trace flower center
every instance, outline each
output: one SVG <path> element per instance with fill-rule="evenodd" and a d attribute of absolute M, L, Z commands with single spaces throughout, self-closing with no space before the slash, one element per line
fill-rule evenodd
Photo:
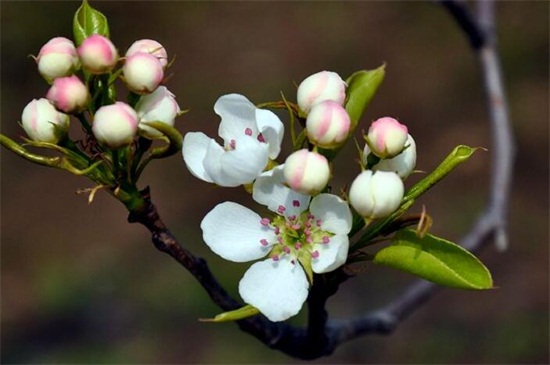
<path fill-rule="evenodd" d="M 329 244 L 332 234 L 322 229 L 322 220 L 317 218 L 307 210 L 298 216 L 294 215 L 285 216 L 284 214 L 288 209 L 282 205 L 278 207 L 277 212 L 280 214 L 271 220 L 263 217 L 259 223 L 263 226 L 272 228 L 276 236 L 276 243 L 273 245 L 269 255 L 274 261 L 278 261 L 283 255 L 291 255 L 291 261 L 294 265 L 296 259 L 300 260 L 305 259 L 308 261 L 312 259 L 318 259 L 320 255 L 319 251 L 313 249 L 313 244 Z M 259 243 L 263 246 L 268 246 L 269 242 L 265 239 L 261 239 Z M 293 200 L 292 204 L 295 208 L 299 207 L 301 203 L 297 200 Z"/>

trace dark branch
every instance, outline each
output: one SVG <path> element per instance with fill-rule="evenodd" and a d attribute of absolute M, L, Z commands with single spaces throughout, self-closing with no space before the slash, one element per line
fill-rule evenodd
<path fill-rule="evenodd" d="M 383 308 L 356 318 L 344 320 L 329 320 L 325 307 L 326 300 L 335 293 L 340 283 L 349 278 L 341 268 L 333 273 L 316 276 L 308 298 L 309 317 L 307 328 L 297 328 L 284 323 L 274 323 L 259 315 L 238 322 L 239 327 L 271 348 L 276 349 L 296 358 L 313 359 L 331 354 L 339 345 L 357 337 L 369 334 L 391 334 L 399 324 L 431 298 L 439 289 L 435 284 L 420 280 L 413 283 L 397 298 Z M 462 2 L 445 0 L 440 2 L 465 33 L 479 58 L 486 94 L 493 139 L 492 176 L 490 200 L 483 212 L 467 235 L 460 242 L 464 247 L 474 252 L 478 251 L 495 237 L 500 248 L 506 247 L 506 220 L 514 151 L 496 45 L 494 31 L 494 3 L 488 0 L 479 0 L 479 18 L 475 19 L 466 5 Z M 159 250 L 170 255 L 197 279 L 215 303 L 224 311 L 239 308 L 242 304 L 230 296 L 211 273 L 205 260 L 196 257 L 183 248 L 161 220 L 146 188 L 142 193 L 145 204 L 130 214 L 129 221 L 142 223 L 152 233 L 152 241 Z"/>

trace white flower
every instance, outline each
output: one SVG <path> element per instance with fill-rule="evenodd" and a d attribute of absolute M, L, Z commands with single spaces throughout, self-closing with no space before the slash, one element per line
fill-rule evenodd
<path fill-rule="evenodd" d="M 184 136 L 182 151 L 184 160 L 191 173 L 198 178 L 222 186 L 233 187 L 252 182 L 265 168 L 269 158 L 274 159 L 278 156 L 284 132 L 284 125 L 273 112 L 257 108 L 244 96 L 237 94 L 229 94 L 219 98 L 214 107 L 215 112 L 222 118 L 218 131 L 219 136 L 225 141 L 222 147 L 213 139 L 200 132 L 190 132 Z"/>
<path fill-rule="evenodd" d="M 382 159 L 372 167 L 372 171 L 392 171 L 398 174 L 403 179 L 407 177 L 411 174 L 415 167 L 417 154 L 416 149 L 416 144 L 412 136 L 409 134 L 405 144 L 405 149 L 395 157 Z M 367 143 L 365 145 L 363 155 L 363 162 L 367 164 L 367 159 L 371 151 Z"/>
<path fill-rule="evenodd" d="M 40 73 L 46 80 L 51 81 L 59 77 L 68 76 L 74 73 L 78 68 L 80 64 L 76 49 L 72 41 L 63 37 L 55 37 L 46 43 L 41 49 L 36 59 Z"/>
<path fill-rule="evenodd" d="M 29 137 L 35 141 L 52 143 L 56 144 L 65 137 L 69 128 L 69 116 L 56 110 L 54 106 L 45 98 L 40 99 L 35 99 L 26 105 L 22 113 L 21 121 L 22 126 Z"/>
<path fill-rule="evenodd" d="M 95 113 L 92 126 L 92 131 L 97 140 L 110 148 L 115 149 L 129 145 L 132 141 L 138 130 L 138 117 L 136 113 L 128 104 L 121 102 L 116 103 L 100 107 Z"/>
<path fill-rule="evenodd" d="M 129 57 L 136 53 L 140 52 L 144 52 L 149 53 L 158 58 L 164 68 L 168 62 L 167 52 L 165 48 L 158 42 L 154 40 L 148 39 L 141 39 L 133 43 L 127 51 L 125 56 Z"/>
<path fill-rule="evenodd" d="M 348 204 L 337 196 L 330 194 L 320 194 L 313 198 L 296 192 L 283 185 L 282 165 L 259 176 L 253 186 L 253 197 L 257 202 L 265 205 L 277 215 L 272 219 L 262 217 L 248 208 L 232 202 L 225 202 L 220 204 L 207 214 L 201 223 L 204 241 L 215 253 L 228 260 L 236 262 L 243 262 L 255 260 L 268 256 L 266 260 L 254 263 L 244 275 L 239 284 L 239 293 L 245 302 L 255 307 L 271 321 L 283 321 L 298 313 L 307 298 L 312 272 L 323 273 L 335 270 L 346 262 L 349 245 L 348 235 L 352 225 L 352 216 Z"/>
<path fill-rule="evenodd" d="M 297 101 L 300 109 L 306 113 L 309 113 L 310 109 L 316 104 L 324 101 L 331 100 L 341 105 L 343 105 L 346 96 L 345 92 L 346 84 L 337 73 L 328 71 L 322 71 L 309 76 L 303 80 L 298 87 L 297 94 Z"/>
<path fill-rule="evenodd" d="M 351 185 L 349 192 L 349 200 L 354 209 L 362 216 L 369 219 L 384 218 L 388 216 L 398 208 L 404 196 L 404 186 L 402 181 L 396 173 L 387 171 L 378 171 L 374 173 L 370 170 L 365 170 L 355 178 Z"/>
<path fill-rule="evenodd" d="M 315 195 L 324 189 L 328 183 L 330 176 L 330 168 L 328 160 L 322 155 L 316 152 L 305 149 L 301 149 L 290 154 L 285 161 L 283 172 L 286 183 L 294 190 L 304 194 Z"/>
<path fill-rule="evenodd" d="M 175 119 L 180 112 L 180 108 L 173 94 L 164 86 L 160 86 L 152 93 L 141 96 L 135 108 L 139 118 L 139 131 L 142 136 L 152 139 L 161 137 L 163 134 L 150 126 L 146 125 L 146 122 L 161 122 L 174 127 Z"/>

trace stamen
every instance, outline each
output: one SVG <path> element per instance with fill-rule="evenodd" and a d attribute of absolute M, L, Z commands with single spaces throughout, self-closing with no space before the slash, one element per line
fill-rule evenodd
<path fill-rule="evenodd" d="M 288 217 L 289 220 L 294 221 L 296 219 L 296 215 L 292 215 Z"/>
<path fill-rule="evenodd" d="M 251 136 L 253 132 L 251 128 L 247 128 L 245 129 L 245 133 L 247 136 Z"/>
<path fill-rule="evenodd" d="M 291 260 L 291 264 L 294 265 L 295 264 L 295 260 Z"/>
<path fill-rule="evenodd" d="M 279 235 L 280 231 L 280 228 L 278 227 L 276 227 L 274 231 L 275 234 L 278 235 Z"/>
<path fill-rule="evenodd" d="M 281 244 L 283 243 L 283 237 L 279 236 L 277 238 L 278 243 Z"/>
<path fill-rule="evenodd" d="M 259 142 L 264 143 L 266 142 L 265 139 L 261 133 L 260 133 L 257 138 Z"/>
<path fill-rule="evenodd" d="M 272 257 L 272 260 L 276 262 L 277 261 L 279 261 L 279 257 L 280 256 L 276 255 Z"/>
<path fill-rule="evenodd" d="M 236 141 L 233 139 L 232 139 L 229 144 L 230 148 L 234 150 L 235 148 L 236 150 Z"/>
<path fill-rule="evenodd" d="M 260 242 L 262 246 L 266 246 L 268 245 L 268 241 L 265 239 L 261 239 Z"/>
<path fill-rule="evenodd" d="M 287 210 L 286 209 L 284 206 L 280 205 L 279 205 L 277 209 L 277 212 L 280 214 L 285 214 L 283 213 Z"/>
<path fill-rule="evenodd" d="M 310 243 L 309 244 L 313 243 L 313 238 L 311 236 L 307 236 L 309 237 L 306 237 L 306 243 Z"/>
<path fill-rule="evenodd" d="M 324 236 L 322 239 L 322 243 L 324 244 L 328 244 L 330 241 L 330 240 L 329 236 Z"/>
<path fill-rule="evenodd" d="M 316 251 L 318 250 L 314 251 L 311 253 L 311 257 L 314 259 L 317 259 L 319 256 L 320 255 L 318 251 Z"/>
<path fill-rule="evenodd" d="M 262 218 L 260 221 L 261 225 L 264 226 L 269 226 L 270 222 L 269 218 Z"/>
<path fill-rule="evenodd" d="M 302 244 L 298 242 L 298 243 L 295 244 L 294 248 L 297 250 L 301 249 L 302 245 Z"/>
<path fill-rule="evenodd" d="M 301 224 L 299 223 L 295 223 L 297 224 L 293 224 L 291 227 L 295 230 L 297 230 L 301 228 Z"/>
<path fill-rule="evenodd" d="M 293 204 L 294 207 L 298 207 L 300 206 L 300 202 L 297 200 L 293 200 L 292 204 Z"/>
<path fill-rule="evenodd" d="M 319 227 L 321 227 L 322 223 L 322 221 L 323 220 L 319 219 L 316 221 L 316 225 Z"/>
<path fill-rule="evenodd" d="M 283 252 L 287 254 L 290 254 L 291 251 L 289 247 L 288 246 L 284 246 L 283 248 Z"/>

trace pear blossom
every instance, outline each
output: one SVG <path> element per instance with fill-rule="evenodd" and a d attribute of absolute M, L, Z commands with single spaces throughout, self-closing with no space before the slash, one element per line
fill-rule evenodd
<path fill-rule="evenodd" d="M 233 187 L 250 183 L 260 175 L 265 168 L 269 159 L 274 159 L 278 156 L 284 132 L 284 127 L 281 121 L 273 112 L 257 108 L 244 96 L 237 94 L 228 94 L 219 98 L 215 104 L 214 110 L 221 118 L 218 133 L 224 142 L 222 146 L 202 132 L 190 132 L 184 136 L 182 151 L 184 160 L 189 171 L 196 177 L 202 180 L 226 187 Z"/>
<path fill-rule="evenodd" d="M 350 128 L 351 123 L 349 115 L 341 105 L 331 100 L 328 100 L 314 105 L 311 109 L 306 120 L 306 129 L 309 140 L 318 146 L 325 148 L 333 148 L 337 147 L 346 141 Z"/>
<path fill-rule="evenodd" d="M 78 48 L 77 51 L 79 57 L 83 68 L 93 74 L 100 74 L 109 73 L 114 67 L 118 61 L 118 52 L 113 43 L 107 38 L 98 34 L 93 34 L 84 40 Z"/>
<path fill-rule="evenodd" d="M 385 218 L 395 211 L 399 207 L 404 195 L 404 186 L 402 181 L 396 173 L 388 171 L 380 171 L 374 172 L 370 170 L 365 170 L 356 177 L 352 183 L 349 192 L 349 202 L 360 215 L 368 219 Z"/>
<path fill-rule="evenodd" d="M 297 94 L 297 101 L 300 109 L 306 113 L 309 113 L 310 109 L 316 104 L 325 101 L 330 100 L 342 105 L 343 105 L 346 96 L 345 92 L 346 84 L 337 73 L 328 71 L 322 71 L 309 76 L 303 80 L 298 87 Z"/>
<path fill-rule="evenodd" d="M 32 100 L 23 110 L 21 118 L 21 124 L 26 133 L 32 140 L 40 142 L 57 143 L 66 136 L 69 128 L 69 116 L 56 110 L 49 100 L 42 98 Z"/>
<path fill-rule="evenodd" d="M 59 77 L 68 76 L 74 73 L 78 68 L 80 64 L 75 45 L 72 41 L 64 37 L 55 37 L 46 43 L 40 50 L 36 60 L 39 72 L 46 80 L 51 81 Z"/>
<path fill-rule="evenodd" d="M 372 171 L 392 171 L 398 174 L 400 178 L 404 179 L 410 175 L 414 169 L 416 162 L 417 153 L 416 150 L 416 144 L 412 136 L 409 134 L 405 143 L 405 149 L 395 157 L 382 159 L 372 167 Z M 365 146 L 363 152 L 363 161 L 366 165 L 368 157 L 371 151 L 367 143 Z"/>
<path fill-rule="evenodd" d="M 326 157 L 316 152 L 305 149 L 301 149 L 288 156 L 285 162 L 283 171 L 286 184 L 295 190 L 303 194 L 315 195 L 324 189 L 328 183 L 330 176 L 330 170 L 329 163 Z"/>
<path fill-rule="evenodd" d="M 396 119 L 389 117 L 383 117 L 373 122 L 370 127 L 366 137 L 366 141 L 373 154 L 381 158 L 392 158 L 399 154 L 404 149 L 408 134 L 408 130 L 406 126 L 400 123 Z"/>
<path fill-rule="evenodd" d="M 145 52 L 151 54 L 159 59 L 163 67 L 166 67 L 168 60 L 167 52 L 165 48 L 158 42 L 154 40 L 148 39 L 143 39 L 136 41 L 131 45 L 127 51 L 125 56 L 129 57 L 139 52 Z"/>
<path fill-rule="evenodd" d="M 352 226 L 352 214 L 347 203 L 334 194 L 319 194 L 312 199 L 307 195 L 301 194 L 283 185 L 283 166 L 278 166 L 258 177 L 253 186 L 253 197 L 256 202 L 266 205 L 276 215 L 271 218 L 263 217 L 251 210 L 234 202 L 225 202 L 218 205 L 206 215 L 201 224 L 204 241 L 215 253 L 228 260 L 236 262 L 245 262 L 267 257 L 267 259 L 254 263 L 245 273 L 239 284 L 239 292 L 244 301 L 256 308 L 271 321 L 283 321 L 297 314 L 307 298 L 309 289 L 313 279 L 313 273 L 323 273 L 332 271 L 346 263 L 349 246 L 348 234 Z"/>
<path fill-rule="evenodd" d="M 97 140 L 102 144 L 110 148 L 115 149 L 129 145 L 132 141 L 138 130 L 138 117 L 136 113 L 128 104 L 121 102 L 117 102 L 113 104 L 100 107 L 95 113 L 92 126 L 92 131 Z"/>
<path fill-rule="evenodd" d="M 155 129 L 147 125 L 146 122 L 161 122 L 171 126 L 174 125 L 175 119 L 180 112 L 180 108 L 173 94 L 164 86 L 160 86 L 152 93 L 141 96 L 135 107 L 135 109 L 139 118 L 139 124 L 138 126 L 140 135 L 151 139 L 161 137 L 163 134 Z"/>
<path fill-rule="evenodd" d="M 77 76 L 74 75 L 70 76 L 56 78 L 47 93 L 47 99 L 51 101 L 56 107 L 58 109 L 66 113 L 80 112 L 86 109 L 90 96 L 87 88 L 81 80 Z"/>
<path fill-rule="evenodd" d="M 164 77 L 164 73 L 162 64 L 156 56 L 145 52 L 137 52 L 126 58 L 123 68 L 124 81 L 127 87 L 132 91 L 139 94 L 147 94 L 153 92 L 161 83 Z"/>

